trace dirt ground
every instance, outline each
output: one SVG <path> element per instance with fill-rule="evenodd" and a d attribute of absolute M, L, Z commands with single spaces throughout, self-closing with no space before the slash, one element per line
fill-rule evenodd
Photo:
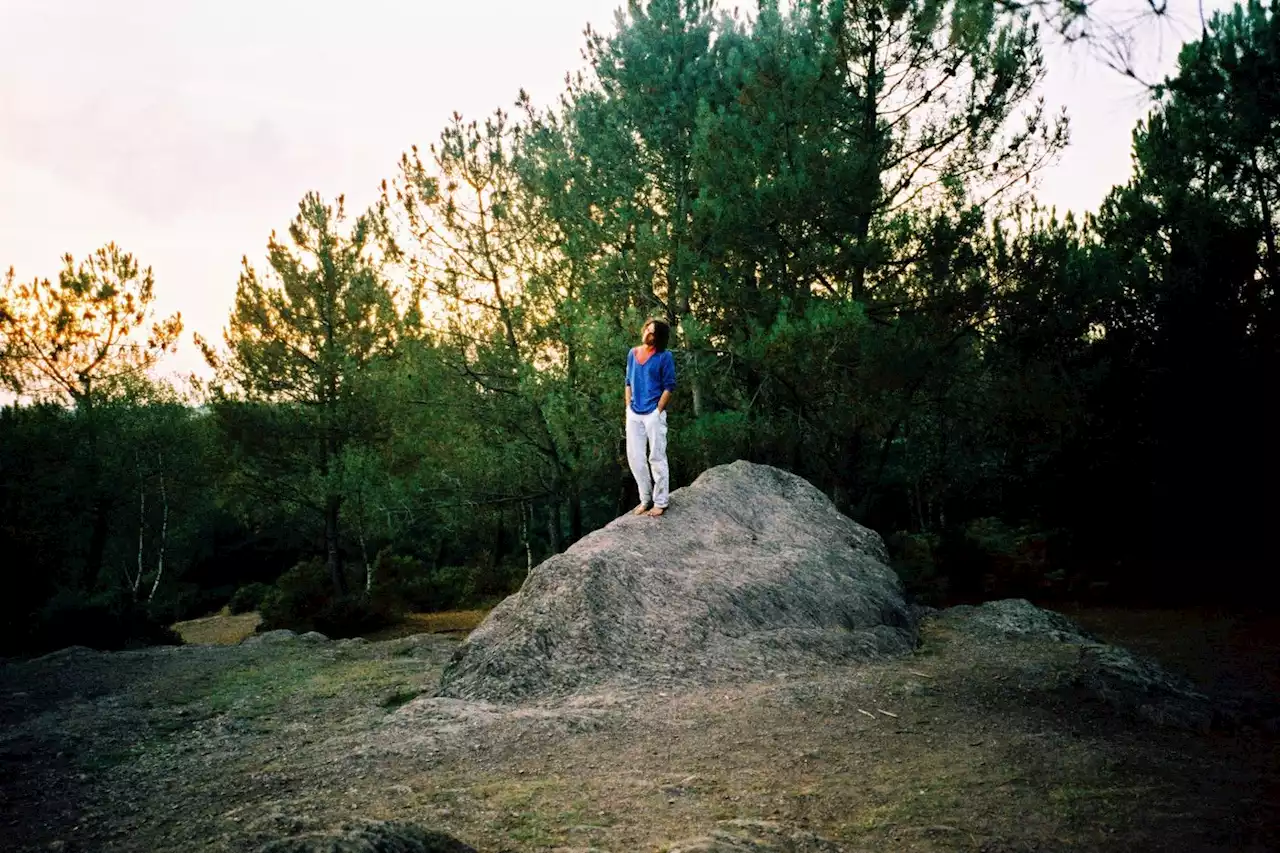
<path fill-rule="evenodd" d="M 285 836 L 366 820 L 401 820 L 450 833 L 484 852 L 549 850 L 659 851 L 734 819 L 764 820 L 824 835 L 848 851 L 1260 851 L 1280 849 L 1280 758 L 1275 733 L 1246 729 L 1201 733 L 1162 728 L 1127 718 L 1079 693 L 1072 678 L 1078 652 L 1070 645 L 1030 640 L 998 642 L 965 634 L 927 622 L 920 651 L 904 661 L 772 675 L 765 681 L 650 691 L 615 690 L 511 709 L 430 697 L 457 637 L 418 635 L 375 642 L 262 642 L 104 654 L 77 649 L 0 668 L 0 849 L 21 851 L 249 851 Z"/>

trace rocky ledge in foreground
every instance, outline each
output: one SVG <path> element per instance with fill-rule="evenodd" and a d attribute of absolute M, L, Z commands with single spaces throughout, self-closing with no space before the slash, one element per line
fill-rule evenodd
<path fill-rule="evenodd" d="M 908 653 L 915 644 L 917 625 L 879 535 L 843 516 L 821 492 L 800 477 L 768 466 L 739 462 L 709 469 L 691 485 L 672 493 L 670 510 L 662 518 L 623 516 L 533 569 L 520 591 L 500 604 L 458 650 L 442 678 L 440 696 L 506 703 L 568 693 L 603 683 L 648 683 L 669 680 L 707 681 L 767 677 L 770 672 L 834 662 L 877 659 Z"/>

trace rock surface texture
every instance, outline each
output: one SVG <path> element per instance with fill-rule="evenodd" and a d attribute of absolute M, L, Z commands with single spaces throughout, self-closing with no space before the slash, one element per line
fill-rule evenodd
<path fill-rule="evenodd" d="M 505 703 L 562 695 L 598 685 L 737 680 L 832 662 L 879 659 L 909 652 L 915 644 L 917 625 L 879 535 L 843 516 L 823 494 L 802 478 L 768 466 L 739 462 L 708 470 L 691 485 L 673 492 L 669 512 L 661 518 L 625 515 L 533 569 L 520 591 L 500 604 L 458 650 L 442 678 L 439 696 Z"/>
<path fill-rule="evenodd" d="M 1100 700 L 1129 716 L 1162 725 L 1195 730 L 1207 730 L 1215 724 L 1229 725 L 1249 717 L 1265 717 L 1266 713 L 1255 710 L 1249 713 L 1206 695 L 1188 680 L 1166 670 L 1157 663 L 1121 647 L 1100 642 L 1062 614 L 1036 607 L 1024 599 L 1006 599 L 975 606 L 956 606 L 940 613 L 938 618 L 949 625 L 976 633 L 1018 640 L 1046 640 L 1078 647 L 1079 659 L 1074 674 L 1074 686 L 1090 698 Z"/>

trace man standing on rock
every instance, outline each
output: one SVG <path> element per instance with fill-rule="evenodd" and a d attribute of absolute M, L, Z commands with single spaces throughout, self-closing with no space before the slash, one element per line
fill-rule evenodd
<path fill-rule="evenodd" d="M 669 471 L 666 453 L 667 437 L 666 407 L 676 386 L 676 374 L 673 356 L 667 350 L 670 334 L 669 324 L 657 319 L 650 319 L 642 330 L 642 344 L 629 351 L 626 372 L 626 441 L 629 466 L 639 488 L 640 503 L 633 512 L 637 515 L 661 516 L 667 508 L 669 496 Z"/>

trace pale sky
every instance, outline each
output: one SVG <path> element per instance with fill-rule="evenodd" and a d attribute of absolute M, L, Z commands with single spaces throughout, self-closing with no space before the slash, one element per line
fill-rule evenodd
<path fill-rule="evenodd" d="M 193 330 L 219 342 L 232 302 L 242 254 L 261 268 L 270 231 L 284 231 L 305 191 L 316 190 L 328 199 L 345 192 L 352 213 L 374 200 L 381 180 L 393 178 L 401 152 L 433 142 L 453 111 L 479 119 L 498 106 L 508 108 L 523 87 L 540 107 L 550 105 L 562 89 L 564 72 L 580 68 L 585 23 L 610 32 L 619 0 L 365 0 L 359 4 L 294 0 L 0 0 L 0 274 L 11 265 L 20 279 L 56 275 L 66 251 L 79 259 L 112 239 L 155 271 L 158 311 L 182 310 L 186 326 L 181 347 L 160 372 L 182 374 L 204 367 L 190 339 Z M 1061 209 L 1093 210 L 1110 188 L 1130 175 L 1130 132 L 1148 105 L 1143 92 L 1083 53 L 1050 48 L 1046 102 L 1067 108 L 1072 121 L 1072 147 L 1041 179 L 1040 199 Z M 1178 41 L 1198 31 L 1197 9 L 1187 0 L 1173 0 L 1178 22 L 1144 29 L 1146 69 L 1172 69 Z M 1208 0 L 1205 14 L 1226 3 Z"/>

